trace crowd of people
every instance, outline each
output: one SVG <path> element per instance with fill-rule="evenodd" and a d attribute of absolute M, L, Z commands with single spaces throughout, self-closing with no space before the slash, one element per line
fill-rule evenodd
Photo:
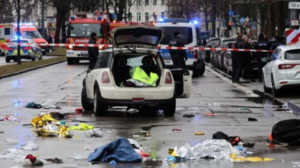
<path fill-rule="evenodd" d="M 256 81 L 253 74 L 253 67 L 252 60 L 255 60 L 257 62 L 258 74 L 259 78 L 258 79 L 259 82 L 262 82 L 262 69 L 266 64 L 270 54 L 267 52 L 233 52 L 232 57 L 232 82 L 235 83 L 239 83 L 242 72 L 244 70 L 251 82 L 256 82 Z M 232 48 L 245 49 L 267 50 L 275 50 L 278 46 L 283 45 L 285 45 L 284 40 L 286 39 L 283 37 L 275 37 L 274 41 L 269 41 L 265 34 L 260 34 L 258 37 L 258 41 L 254 42 L 246 35 L 237 34 L 237 39 L 235 44 L 233 44 Z"/>

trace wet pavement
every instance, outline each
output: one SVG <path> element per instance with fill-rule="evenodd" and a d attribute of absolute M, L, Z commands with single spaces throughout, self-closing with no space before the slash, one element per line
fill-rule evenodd
<path fill-rule="evenodd" d="M 82 106 L 80 101 L 83 78 L 88 65 L 84 64 L 69 66 L 65 63 L 62 63 L 0 80 L 0 116 L 13 115 L 21 121 L 0 121 L 0 135 L 0 152 L 12 148 L 18 148 L 23 144 L 29 141 L 33 141 L 39 144 L 39 149 L 35 151 L 25 151 L 26 154 L 32 154 L 42 158 L 61 158 L 66 164 L 50 164 L 43 167 L 56 168 L 67 164 L 79 164 L 78 167 L 109 167 L 109 163 L 103 163 L 99 165 L 91 165 L 84 161 L 74 161 L 73 157 L 77 154 L 88 156 L 94 149 L 106 144 L 119 137 L 133 138 L 133 135 L 139 135 L 134 138 L 144 146 L 145 151 L 150 153 L 158 159 L 164 160 L 168 155 L 168 150 L 176 146 L 180 147 L 187 143 L 193 146 L 207 139 L 211 139 L 213 134 L 218 131 L 234 136 L 239 136 L 245 141 L 257 143 L 252 150 L 256 152 L 250 156 L 275 158 L 273 162 L 251 163 L 237 163 L 207 160 L 191 161 L 182 164 L 168 165 L 165 161 L 161 167 L 183 168 L 196 167 L 273 167 L 294 167 L 293 162 L 300 161 L 299 154 L 300 148 L 293 147 L 285 148 L 272 148 L 266 147 L 266 140 L 271 131 L 273 124 L 284 119 L 299 118 L 290 112 L 283 108 L 281 103 L 267 96 L 253 93 L 251 88 L 237 86 L 230 83 L 216 74 L 212 69 L 208 69 L 203 77 L 193 79 L 192 96 L 188 99 L 177 99 L 177 109 L 174 117 L 164 117 L 159 113 L 140 114 L 135 112 L 125 112 L 125 108 L 118 108 L 110 109 L 106 117 L 94 117 L 92 113 L 82 114 L 76 114 L 75 109 Z M 43 112 L 58 112 L 66 114 L 66 122 L 71 125 L 75 125 L 74 119 L 88 121 L 96 127 L 102 128 L 103 138 L 86 138 L 83 131 L 71 131 L 75 135 L 73 139 L 37 137 L 31 126 L 21 126 L 25 124 L 30 124 L 32 118 Z M 26 109 L 25 105 L 30 102 L 60 106 L 62 110 Z M 22 167 L 22 165 L 11 160 L 0 160 L 2 167 L 9 168 L 15 166 Z M 118 163 L 115 167 L 142 167 L 142 164 L 124 164 Z M 16 145 L 7 145 L 4 140 L 8 138 L 21 141 Z M 150 138 L 145 138 L 139 133 L 143 130 L 150 132 Z M 194 136 L 195 131 L 201 131 L 206 134 L 202 136 Z M 257 118 L 258 122 L 248 122 L 248 117 Z M 178 133 L 171 133 L 175 127 L 183 130 Z M 216 116 L 205 116 L 209 112 L 215 112 Z M 182 117 L 186 114 L 196 115 L 192 118 Z M 83 150 L 87 146 L 91 147 L 89 151 Z"/>
<path fill-rule="evenodd" d="M 16 61 L 15 63 L 12 59 L 10 62 L 11 63 L 7 63 L 5 59 L 5 56 L 0 56 L 0 66 L 7 65 L 9 65 L 16 64 Z M 43 59 L 57 58 L 59 56 L 43 56 Z M 23 59 L 20 61 L 24 62 L 28 62 L 32 60 L 27 59 Z"/>

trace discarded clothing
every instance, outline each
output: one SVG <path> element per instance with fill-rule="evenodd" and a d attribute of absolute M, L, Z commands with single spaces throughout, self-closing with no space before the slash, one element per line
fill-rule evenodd
<path fill-rule="evenodd" d="M 27 108 L 39 109 L 43 107 L 41 104 L 33 103 L 35 102 L 31 102 L 27 104 L 26 107 Z"/>
<path fill-rule="evenodd" d="M 68 131 L 68 127 L 64 125 L 60 125 L 59 123 L 46 123 L 42 128 L 38 128 L 36 131 L 36 132 L 38 135 L 39 136 L 49 137 L 53 136 L 57 136 L 61 137 L 70 138 L 72 137 L 71 133 Z"/>
<path fill-rule="evenodd" d="M 70 130 L 93 130 L 94 128 L 94 126 L 93 125 L 89 125 L 84 123 L 80 123 L 74 126 L 69 127 Z"/>
<path fill-rule="evenodd" d="M 183 117 L 190 118 L 192 118 L 196 116 L 192 114 L 191 114 L 184 114 Z"/>
<path fill-rule="evenodd" d="M 116 140 L 99 148 L 95 149 L 95 151 L 88 156 L 88 161 L 91 162 L 98 162 L 96 161 L 103 162 L 108 162 L 114 160 L 117 162 L 140 162 L 142 161 L 142 157 L 136 152 L 128 140 L 129 139 L 124 138 L 120 138 Z"/>
<path fill-rule="evenodd" d="M 259 121 L 255 118 L 252 118 L 250 117 L 249 116 L 248 121 L 252 122 Z"/>
<path fill-rule="evenodd" d="M 139 87 L 147 87 L 148 85 L 144 83 L 140 82 L 138 80 L 130 79 L 129 79 L 125 82 L 128 82 L 134 84 L 134 86 Z"/>
<path fill-rule="evenodd" d="M 75 109 L 75 112 L 78 113 L 83 113 L 83 108 L 79 108 Z"/>
<path fill-rule="evenodd" d="M 219 131 L 220 132 L 218 132 L 214 134 L 213 135 L 213 139 L 223 139 L 227 141 L 232 145 L 234 146 L 239 144 L 239 142 L 243 142 L 243 140 L 238 136 L 228 136 L 228 135 L 224 133 Z"/>
<path fill-rule="evenodd" d="M 229 136 L 226 134 L 222 132 L 219 131 L 217 132 L 214 134 L 213 133 L 212 139 L 218 139 L 222 140 L 223 139 L 229 141 Z"/>
<path fill-rule="evenodd" d="M 7 121 L 19 121 L 19 119 L 14 116 L 7 116 L 2 120 Z"/>
<path fill-rule="evenodd" d="M 151 71 L 150 76 L 150 78 L 147 74 L 142 68 L 138 67 L 134 67 L 130 70 L 130 74 L 132 78 L 132 79 L 136 80 L 145 84 L 148 86 L 152 86 L 155 87 L 156 85 L 156 83 L 159 78 L 159 77 L 156 73 L 152 73 Z"/>
<path fill-rule="evenodd" d="M 300 144 L 300 120 L 296 119 L 292 119 L 288 120 L 284 120 L 279 122 L 274 125 L 272 131 L 272 135 L 273 141 L 276 141 L 284 143 L 288 143 L 288 145 L 293 146 L 299 146 Z"/>
<path fill-rule="evenodd" d="M 234 162 L 269 162 L 275 160 L 271 158 L 267 158 L 253 157 L 239 157 L 235 154 L 231 154 L 230 157 Z"/>
<path fill-rule="evenodd" d="M 85 135 L 88 137 L 102 137 L 103 135 L 102 130 L 98 128 L 97 129 L 89 130 L 85 132 Z"/>
<path fill-rule="evenodd" d="M 28 155 L 27 155 L 23 163 L 23 166 L 42 166 L 45 164 L 40 160 L 38 159 L 34 156 L 30 154 Z"/>
<path fill-rule="evenodd" d="M 216 159 L 217 160 L 226 160 L 230 161 L 231 160 L 230 155 L 231 154 L 233 150 L 231 144 L 224 140 L 207 140 L 202 143 L 197 144 L 196 146 L 192 147 L 188 144 L 187 144 L 182 147 L 178 149 L 175 146 L 172 156 L 176 155 L 182 158 L 191 159 L 196 159 L 207 158 L 207 157 Z"/>
<path fill-rule="evenodd" d="M 66 117 L 62 114 L 58 112 L 50 112 L 50 113 L 52 117 L 53 118 L 57 120 L 61 120 L 65 118 Z"/>

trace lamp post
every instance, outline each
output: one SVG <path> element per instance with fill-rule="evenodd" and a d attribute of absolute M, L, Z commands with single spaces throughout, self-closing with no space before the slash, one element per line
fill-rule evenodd
<path fill-rule="evenodd" d="M 212 16 L 213 14 L 212 19 L 212 36 L 215 37 L 216 25 L 216 0 L 213 0 L 213 9 Z"/>
<path fill-rule="evenodd" d="M 45 26 L 44 24 L 45 12 L 45 0 L 42 0 L 42 17 L 41 21 L 42 23 L 41 22 L 42 29 L 41 27 L 42 31 L 42 35 L 45 39 L 45 28 L 44 30 Z"/>

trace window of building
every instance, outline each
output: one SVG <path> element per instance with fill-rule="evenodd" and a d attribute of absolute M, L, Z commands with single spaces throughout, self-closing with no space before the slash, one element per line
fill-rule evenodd
<path fill-rule="evenodd" d="M 149 4 L 149 0 L 145 0 L 145 6 L 148 6 Z"/>
<path fill-rule="evenodd" d="M 127 2 L 128 5 L 132 5 L 132 0 L 128 0 L 128 4 Z"/>
<path fill-rule="evenodd" d="M 156 6 L 157 4 L 157 0 L 153 0 L 153 5 Z"/>
<path fill-rule="evenodd" d="M 161 16 L 159 17 L 164 18 L 165 18 L 165 12 L 161 12 Z"/>
<path fill-rule="evenodd" d="M 137 0 L 137 6 L 141 6 L 141 0 Z"/>
<path fill-rule="evenodd" d="M 150 20 L 149 15 L 149 13 L 147 11 L 145 14 L 145 21 L 149 21 Z"/>
<path fill-rule="evenodd" d="M 137 21 L 141 21 L 141 13 L 139 11 L 137 14 Z"/>
<path fill-rule="evenodd" d="M 161 5 L 165 5 L 165 1 L 163 0 L 161 0 Z"/>
<path fill-rule="evenodd" d="M 6 28 L 4 29 L 5 35 L 10 35 L 11 33 L 10 32 L 10 28 Z"/>

